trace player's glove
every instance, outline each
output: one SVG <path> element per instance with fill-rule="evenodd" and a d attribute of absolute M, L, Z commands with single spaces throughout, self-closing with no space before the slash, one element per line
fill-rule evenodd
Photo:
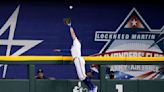
<path fill-rule="evenodd" d="M 71 27 L 71 19 L 69 18 L 65 18 L 63 19 L 64 23 L 65 24 L 70 27 Z"/>

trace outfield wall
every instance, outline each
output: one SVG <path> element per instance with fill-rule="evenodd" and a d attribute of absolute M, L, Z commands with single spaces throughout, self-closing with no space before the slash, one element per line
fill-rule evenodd
<path fill-rule="evenodd" d="M 64 61 L 64 60 L 45 61 L 34 61 L 36 60 L 30 61 L 28 60 L 19 62 L 21 61 L 20 60 L 16 61 L 10 61 L 8 60 L 0 61 L 0 63 L 5 64 L 27 64 L 29 65 L 28 70 L 28 79 L 1 79 L 0 82 L 0 88 L 2 92 L 46 92 L 73 92 L 75 85 L 78 85 L 79 80 L 69 80 L 71 79 L 65 80 L 47 80 L 49 79 L 41 80 L 36 80 L 35 77 L 35 64 L 72 64 L 71 59 L 70 57 L 69 59 Z M 132 61 L 131 58 L 127 58 L 126 56 L 126 60 L 123 60 L 123 58 L 117 58 L 116 60 L 112 60 L 115 58 L 107 58 L 102 61 L 96 62 L 98 61 L 94 61 L 95 58 L 89 57 L 91 59 L 87 60 L 86 58 L 86 63 L 91 64 L 95 63 L 100 64 L 100 80 L 93 80 L 93 81 L 99 88 L 99 92 L 160 92 L 164 90 L 164 80 L 111 80 L 105 79 L 105 77 L 106 71 L 105 73 L 106 68 L 106 64 L 139 64 L 137 65 L 143 64 L 147 65 L 148 64 L 157 64 L 159 65 L 164 64 L 163 59 L 164 61 L 163 57 L 158 58 L 154 58 L 154 60 L 159 60 L 157 61 L 153 61 L 151 57 L 150 58 L 140 58 L 140 60 Z M 86 87 L 83 83 L 82 86 L 85 90 Z M 101 59 L 101 57 L 99 58 L 97 57 L 96 59 Z M 10 57 L 8 58 L 12 58 L 14 57 Z M 134 56 L 133 59 L 135 58 Z"/>

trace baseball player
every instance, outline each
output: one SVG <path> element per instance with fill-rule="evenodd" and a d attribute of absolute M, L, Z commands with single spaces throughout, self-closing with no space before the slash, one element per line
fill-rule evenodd
<path fill-rule="evenodd" d="M 72 26 L 71 25 L 71 20 L 67 18 L 65 19 L 64 20 L 65 23 L 68 27 L 69 25 L 71 37 L 72 37 L 73 42 L 70 52 L 71 50 L 71 54 L 73 58 L 74 63 L 76 68 L 77 74 L 80 80 L 84 82 L 87 86 L 89 90 L 89 92 L 97 92 L 98 87 L 93 84 L 90 79 L 90 77 L 89 79 L 86 75 L 85 66 L 85 61 L 83 57 L 81 55 L 81 44 L 78 39 L 74 31 Z"/>

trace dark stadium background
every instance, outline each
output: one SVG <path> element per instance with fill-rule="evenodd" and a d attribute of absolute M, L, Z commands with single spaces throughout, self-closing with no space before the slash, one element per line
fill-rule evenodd
<path fill-rule="evenodd" d="M 104 46 L 105 42 L 94 42 L 94 35 L 96 30 L 111 30 L 115 31 L 120 24 L 134 6 L 137 9 L 148 24 L 149 24 L 150 28 L 159 29 L 163 26 L 164 22 L 164 7 L 161 0 L 107 0 L 109 1 L 103 0 L 5 0 L 0 2 L 0 27 L 2 27 L 9 17 L 11 15 L 18 5 L 20 5 L 20 9 L 18 17 L 14 39 L 40 40 L 44 40 L 42 43 L 21 55 L 29 56 L 32 55 L 41 55 L 45 56 L 61 55 L 61 53 L 53 53 L 53 49 L 59 48 L 60 49 L 69 50 L 72 43 L 70 35 L 67 27 L 63 23 L 63 18 L 67 17 L 71 17 L 73 22 L 73 26 L 78 35 L 83 47 L 82 54 L 88 56 L 86 55 L 91 55 L 99 52 L 103 46 Z M 75 70 L 73 65 L 61 66 L 64 68 L 60 69 L 61 65 L 54 65 L 49 66 L 41 65 L 42 66 L 37 65 L 36 69 L 43 68 L 47 76 L 53 76 L 59 78 L 76 78 Z M 8 65 L 7 78 L 27 78 L 27 65 Z M 1 51 L 0 55 L 5 55 L 6 51 L 5 52 L 6 46 L 0 46 Z M 4 39 L 8 37 L 8 31 L 6 33 L 0 36 L 0 39 Z M 16 46 L 12 46 L 12 52 L 20 48 Z M 73 5 L 74 8 L 72 10 L 68 9 L 69 5 Z M 1 67 L 0 72 L 1 78 L 2 76 L 3 67 Z M 161 49 L 164 50 L 164 48 Z"/>

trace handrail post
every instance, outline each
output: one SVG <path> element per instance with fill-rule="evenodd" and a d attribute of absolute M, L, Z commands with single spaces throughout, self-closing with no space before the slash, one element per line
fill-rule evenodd
<path fill-rule="evenodd" d="M 29 86 L 30 90 L 29 88 L 30 92 L 35 92 L 35 65 L 33 64 L 29 64 Z"/>
<path fill-rule="evenodd" d="M 105 90 L 106 86 L 105 83 L 106 83 L 105 76 L 105 72 L 106 74 L 105 69 L 105 65 L 100 65 L 100 88 L 101 92 L 107 92 Z"/>

